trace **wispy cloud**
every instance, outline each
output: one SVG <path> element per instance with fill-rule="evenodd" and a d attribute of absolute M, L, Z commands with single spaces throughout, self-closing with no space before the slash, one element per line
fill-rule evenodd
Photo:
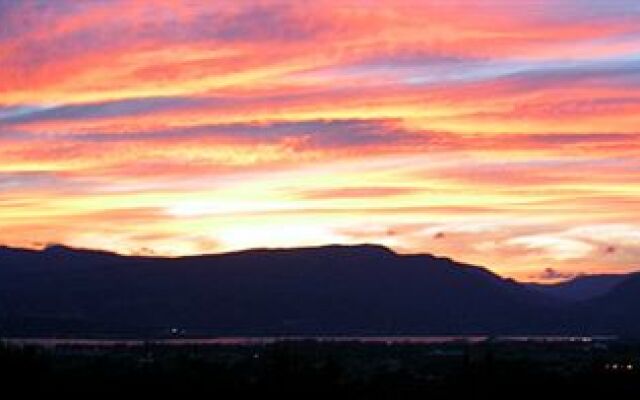
<path fill-rule="evenodd" d="M 81 2 L 62 0 L 55 2 L 0 0 L 0 242 L 25 245 L 58 242 L 143 254 L 189 254 L 257 246 L 373 241 L 404 251 L 427 251 L 488 265 L 507 275 L 530 277 L 548 265 L 554 277 L 577 271 L 633 270 L 640 250 L 633 221 L 640 220 L 640 94 L 640 8 L 636 1 L 546 0 L 531 2 L 403 1 L 232 2 L 124 1 Z"/>

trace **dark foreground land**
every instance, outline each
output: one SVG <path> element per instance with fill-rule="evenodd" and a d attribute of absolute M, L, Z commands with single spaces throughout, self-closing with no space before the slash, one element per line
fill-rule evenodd
<path fill-rule="evenodd" d="M 492 395 L 496 396 L 549 395 L 561 394 L 607 396 L 637 392 L 640 387 L 640 344 L 620 342 L 604 343 L 457 343 L 422 345 L 400 344 L 323 343 L 304 341 L 261 345 L 163 346 L 154 345 L 101 347 L 81 346 L 58 346 L 54 348 L 7 345 L 0 346 L 0 375 L 4 393 L 17 388 L 21 394 L 32 392 L 46 395 L 57 393 L 72 393 L 90 396 L 133 394 L 157 396 L 195 394 L 212 398 L 227 398 L 231 395 L 276 396 L 280 398 L 430 398 L 457 395 Z"/>

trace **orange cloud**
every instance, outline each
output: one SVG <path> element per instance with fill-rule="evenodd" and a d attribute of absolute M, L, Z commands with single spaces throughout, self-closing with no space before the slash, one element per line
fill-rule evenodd
<path fill-rule="evenodd" d="M 507 276 L 529 277 L 548 267 L 559 276 L 574 271 L 621 271 L 634 269 L 640 245 L 635 239 L 638 227 L 627 222 L 640 218 L 639 62 L 638 54 L 640 13 L 631 1 L 583 4 L 575 0 L 547 0 L 515 5 L 499 1 L 319 1 L 312 4 L 264 1 L 201 3 L 170 1 L 63 2 L 5 2 L 0 5 L 0 243 L 34 247 L 53 242 L 139 254 L 178 255 L 264 246 L 288 246 L 373 241 L 407 252 L 426 251 L 486 265 Z"/>

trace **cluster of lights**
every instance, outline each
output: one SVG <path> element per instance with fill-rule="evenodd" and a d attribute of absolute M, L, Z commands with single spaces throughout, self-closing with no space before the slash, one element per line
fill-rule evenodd
<path fill-rule="evenodd" d="M 632 364 L 622 364 L 615 363 L 611 364 L 606 364 L 604 369 L 617 371 L 618 370 L 626 370 L 630 371 L 634 369 L 634 365 Z"/>

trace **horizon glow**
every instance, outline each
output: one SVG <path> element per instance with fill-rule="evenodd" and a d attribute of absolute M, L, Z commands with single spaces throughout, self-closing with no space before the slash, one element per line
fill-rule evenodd
<path fill-rule="evenodd" d="M 555 280 L 582 273 L 627 272 L 640 268 L 640 3 L 630 0 L 440 1 L 219 1 L 26 1 L 0 1 L 0 244 L 36 248 L 55 243 L 134 254 L 170 256 L 222 252 L 257 247 L 291 247 L 330 244 L 380 243 L 402 253 L 431 253 L 487 267 L 499 274 L 525 280 Z"/>

